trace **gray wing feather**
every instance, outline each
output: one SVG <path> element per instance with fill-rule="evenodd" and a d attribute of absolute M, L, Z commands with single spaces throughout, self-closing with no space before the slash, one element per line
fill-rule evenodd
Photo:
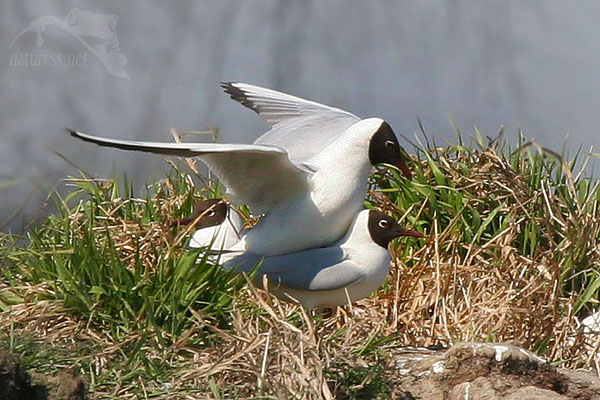
<path fill-rule="evenodd" d="M 354 262 L 345 258 L 342 249 L 338 247 L 329 247 L 327 248 L 313 249 L 286 255 L 266 257 L 248 253 L 243 254 L 230 260 L 223 266 L 227 269 L 234 269 L 238 272 L 249 272 L 262 261 L 257 273 L 257 278 L 260 282 L 262 275 L 267 275 L 272 285 L 277 285 L 288 288 L 303 290 L 333 290 L 351 285 L 363 279 L 365 275 L 362 268 Z"/>
<path fill-rule="evenodd" d="M 357 121 L 360 120 L 355 115 L 346 111 L 277 91 L 245 83 L 229 82 L 223 82 L 221 85 L 226 93 L 230 94 L 231 98 L 239 102 L 243 105 L 253 110 L 272 126 L 291 119 L 318 114 L 328 114 L 353 119 Z"/>
<path fill-rule="evenodd" d="M 308 178 L 313 172 L 300 164 L 290 160 L 287 152 L 279 147 L 268 145 L 222 144 L 214 143 L 169 143 L 134 141 L 105 138 L 69 130 L 72 136 L 102 146 L 160 154 L 187 157 L 198 157 L 209 167 L 228 189 L 228 194 L 235 200 L 241 204 L 248 204 L 256 214 L 266 213 L 277 205 L 290 200 L 293 197 L 308 190 Z"/>
<path fill-rule="evenodd" d="M 222 87 L 235 100 L 254 111 L 271 125 L 272 129 L 257 139 L 254 143 L 276 145 L 285 149 L 293 160 L 305 160 L 320 152 L 351 126 L 360 120 L 357 116 L 346 111 L 276 91 L 244 83 L 222 83 Z"/>

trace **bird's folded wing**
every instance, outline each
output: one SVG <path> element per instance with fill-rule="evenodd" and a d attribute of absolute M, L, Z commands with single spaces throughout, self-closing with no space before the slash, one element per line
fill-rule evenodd
<path fill-rule="evenodd" d="M 259 281 L 263 275 L 267 275 L 272 286 L 276 287 L 280 286 L 293 289 L 322 291 L 343 288 L 361 281 L 365 275 L 364 270 L 361 266 L 350 260 L 344 258 L 343 252 L 338 246 L 325 248 L 313 249 L 291 254 L 266 257 L 249 253 L 243 254 L 228 261 L 225 265 L 225 269 L 234 269 L 238 272 L 249 272 L 257 265 L 259 265 L 256 276 Z"/>
<path fill-rule="evenodd" d="M 293 160 L 305 160 L 320 152 L 343 133 L 347 129 L 360 120 L 357 116 L 346 111 L 276 91 L 244 83 L 229 82 L 220 84 L 232 98 L 254 111 L 271 125 L 272 129 L 257 139 L 254 143 L 275 145 L 286 149 Z"/>
<path fill-rule="evenodd" d="M 228 193 L 236 202 L 249 205 L 256 214 L 265 213 L 277 206 L 290 200 L 300 193 L 308 191 L 308 177 L 312 174 L 310 170 L 300 164 L 291 161 L 286 151 L 275 146 L 232 144 L 202 143 L 169 143 L 134 141 L 104 138 L 70 130 L 71 135 L 92 143 L 102 146 L 168 155 L 187 157 L 197 157 L 208 166 L 228 189 Z"/>

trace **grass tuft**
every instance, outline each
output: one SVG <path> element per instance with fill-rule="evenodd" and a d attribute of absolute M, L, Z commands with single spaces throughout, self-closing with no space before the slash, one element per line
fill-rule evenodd
<path fill-rule="evenodd" d="M 94 378 L 101 386 L 104 379 L 118 380 L 119 384 L 125 384 L 142 374 L 151 377 L 168 369 L 168 359 L 161 359 L 164 353 L 185 353 L 188 347 L 205 346 L 211 336 L 207 330 L 198 326 L 197 317 L 225 328 L 230 321 L 229 310 L 235 295 L 246 283 L 241 277 L 222 271 L 205 249 L 186 250 L 187 240 L 186 230 L 170 226 L 173 219 L 191 212 L 196 199 L 196 193 L 190 176 L 175 170 L 170 176 L 149 188 L 147 196 L 142 199 L 133 197 L 133 187 L 125 180 L 95 181 L 87 179 L 69 179 L 67 183 L 75 189 L 64 198 L 58 198 L 61 214 L 48 217 L 43 225 L 29 233 L 26 246 L 9 250 L 4 246 L 1 254 L 8 269 L 0 298 L 0 307 L 6 311 L 0 325 L 4 327 L 15 323 L 37 332 L 43 331 L 52 343 L 84 339 L 102 348 L 101 359 L 89 359 L 88 368 L 92 369 L 99 363 L 117 361 L 129 374 L 117 377 L 114 370 Z"/>

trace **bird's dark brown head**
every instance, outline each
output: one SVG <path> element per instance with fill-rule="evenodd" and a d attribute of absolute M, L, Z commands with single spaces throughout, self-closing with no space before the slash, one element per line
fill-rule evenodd
<path fill-rule="evenodd" d="M 374 242 L 387 249 L 388 245 L 394 238 L 402 236 L 409 236 L 421 238 L 424 236 L 418 232 L 412 230 L 408 230 L 399 225 L 394 219 L 378 211 L 372 210 L 369 212 L 368 225 L 369 233 Z"/>
<path fill-rule="evenodd" d="M 221 199 L 208 199 L 197 202 L 193 213 L 190 217 L 178 220 L 173 224 L 183 225 L 187 225 L 194 222 L 200 217 L 195 226 L 196 229 L 200 229 L 218 225 L 224 222 L 228 211 L 228 205 Z"/>
<path fill-rule="evenodd" d="M 413 175 L 407 166 L 405 156 L 406 152 L 400 145 L 394 132 L 391 127 L 387 122 L 383 121 L 379 128 L 371 138 L 369 146 L 369 157 L 371 164 L 375 165 L 384 163 L 396 166 L 406 178 L 410 179 Z"/>

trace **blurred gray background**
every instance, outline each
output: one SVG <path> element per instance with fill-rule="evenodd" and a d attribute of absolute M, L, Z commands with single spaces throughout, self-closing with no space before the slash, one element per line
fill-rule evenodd
<path fill-rule="evenodd" d="M 76 170 L 53 152 L 58 152 L 100 178 L 110 176 L 114 170 L 126 171 L 142 189 L 143 183 L 162 176 L 169 168 L 161 157 L 101 148 L 72 139 L 63 131 L 66 126 L 102 135 L 145 140 L 172 140 L 168 129 L 197 130 L 219 127 L 219 142 L 251 142 L 268 127 L 265 123 L 222 93 L 218 81 L 235 80 L 259 84 L 347 109 L 361 116 L 377 116 L 387 119 L 398 133 L 413 137 L 419 117 L 429 132 L 437 138 L 452 137 L 449 114 L 468 137 L 476 124 L 486 135 L 495 135 L 500 125 L 506 125 L 508 137 L 522 128 L 527 136 L 560 151 L 567 131 L 571 148 L 600 143 L 600 1 L 439 1 L 346 1 L 181 1 L 170 3 L 159 1 L 51 1 L 3 0 L 0 9 L 0 230 L 19 231 L 38 210 L 48 192 Z"/>

